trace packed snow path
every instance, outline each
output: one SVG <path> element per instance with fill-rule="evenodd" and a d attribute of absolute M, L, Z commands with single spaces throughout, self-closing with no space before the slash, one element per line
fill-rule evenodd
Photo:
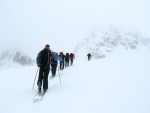
<path fill-rule="evenodd" d="M 84 61 L 77 60 L 74 65 L 60 72 L 62 83 L 60 84 L 58 73 L 54 79 L 49 78 L 49 88 L 42 101 L 34 103 L 33 98 L 37 91 L 36 83 L 33 92 L 32 87 L 37 67 L 12 68 L 3 70 L 0 70 L 0 91 L 0 101 L 1 105 L 0 110 L 1 113 L 150 113 L 150 59 L 150 52 L 146 51 L 134 50 L 136 51 L 129 51 L 125 53 L 117 53 L 113 55 L 104 59 L 98 60 L 93 60 L 89 62 L 84 60 Z"/>

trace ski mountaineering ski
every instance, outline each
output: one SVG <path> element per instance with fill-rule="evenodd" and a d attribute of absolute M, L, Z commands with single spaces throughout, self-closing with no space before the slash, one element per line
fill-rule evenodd
<path fill-rule="evenodd" d="M 46 92 L 38 92 L 33 98 L 34 103 L 41 101 L 42 101 L 44 96 Z"/>

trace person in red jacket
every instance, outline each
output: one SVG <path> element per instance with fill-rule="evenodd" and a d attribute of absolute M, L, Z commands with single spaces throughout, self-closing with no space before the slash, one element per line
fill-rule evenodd
<path fill-rule="evenodd" d="M 91 54 L 89 53 L 87 54 L 88 58 L 88 61 L 92 60 L 91 59 Z"/>

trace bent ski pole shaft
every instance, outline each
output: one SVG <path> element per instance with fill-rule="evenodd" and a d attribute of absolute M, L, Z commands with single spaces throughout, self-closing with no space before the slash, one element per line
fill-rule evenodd
<path fill-rule="evenodd" d="M 35 83 L 35 82 L 37 75 L 39 67 L 36 72 L 36 74 L 33 85 L 32 90 L 33 90 Z"/>

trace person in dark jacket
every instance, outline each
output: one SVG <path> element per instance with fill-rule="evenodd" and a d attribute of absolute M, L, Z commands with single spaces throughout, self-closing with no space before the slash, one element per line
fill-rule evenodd
<path fill-rule="evenodd" d="M 70 65 L 74 64 L 73 63 L 73 59 L 75 58 L 73 53 L 72 53 L 69 55 L 71 63 Z"/>
<path fill-rule="evenodd" d="M 69 65 L 69 53 L 66 53 L 65 60 L 65 67 L 68 67 Z"/>
<path fill-rule="evenodd" d="M 40 69 L 39 70 L 39 75 L 38 82 L 37 83 L 39 92 L 41 92 L 41 88 L 43 85 L 43 91 L 46 92 L 48 88 L 48 78 L 50 67 L 50 59 L 51 55 L 50 46 L 47 44 L 43 50 L 39 52 L 39 53 L 36 60 L 37 64 L 37 65 Z"/>
<path fill-rule="evenodd" d="M 91 54 L 89 53 L 87 54 L 88 58 L 88 61 L 92 60 L 91 59 Z"/>

